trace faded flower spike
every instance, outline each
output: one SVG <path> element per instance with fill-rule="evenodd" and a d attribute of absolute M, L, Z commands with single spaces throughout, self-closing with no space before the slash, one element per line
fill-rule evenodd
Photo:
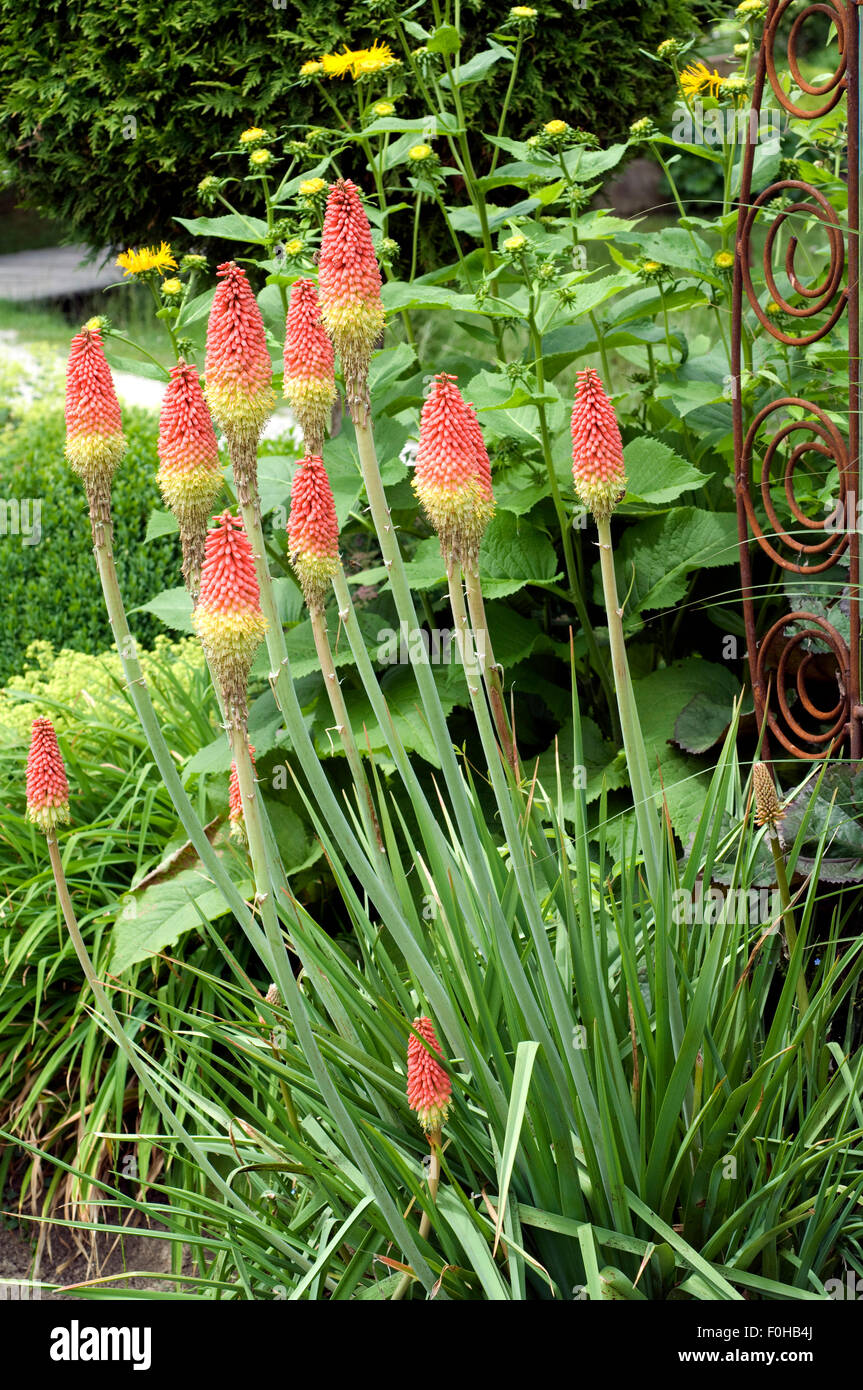
<path fill-rule="evenodd" d="M 451 1101 L 451 1084 L 448 1075 L 433 1054 L 443 1057 L 430 1017 L 422 1016 L 414 1020 L 413 1027 L 428 1044 L 428 1048 L 413 1034 L 409 1037 L 407 1059 L 407 1095 L 410 1108 L 414 1110 L 425 1132 L 439 1131 L 447 1119 Z"/>
<path fill-rule="evenodd" d="M 44 833 L 52 838 L 56 825 L 69 822 L 69 789 L 63 760 L 51 720 L 45 717 L 38 717 L 33 722 L 26 772 L 27 818 L 39 826 Z"/>
<path fill-rule="evenodd" d="M 591 368 L 579 372 L 571 423 L 573 450 L 573 472 L 576 494 L 597 519 L 609 518 L 626 487 L 625 470 L 621 437 L 613 406 L 597 373 Z"/>
<path fill-rule="evenodd" d="M 179 523 L 183 555 L 183 576 L 192 598 L 196 601 L 204 555 L 207 527 L 213 503 L 222 486 L 222 476 L 215 434 L 195 367 L 182 361 L 171 370 L 171 379 L 164 396 L 160 416 L 158 449 L 160 464 L 157 479 L 163 498 Z"/>
<path fill-rule="evenodd" d="M 418 449 L 413 476 L 413 488 L 440 540 L 442 554 L 448 564 L 459 563 L 470 569 L 476 569 L 480 542 L 494 510 L 489 462 L 476 412 L 464 402 L 453 376 L 441 372 L 437 377 L 422 411 Z"/>
<path fill-rule="evenodd" d="M 66 427 L 66 456 L 73 470 L 82 481 L 87 493 L 92 524 L 110 524 L 110 483 L 126 447 L 122 429 L 122 417 L 109 366 L 104 355 L 101 335 L 98 329 L 85 328 L 73 338 L 67 367 L 65 411 Z"/>
<path fill-rule="evenodd" d="M 236 761 L 232 760 L 229 779 L 229 809 L 230 837 L 245 845 L 246 837 L 241 792 Z M 249 744 L 249 753 L 253 771 L 255 771 L 254 747 Z"/>
<path fill-rule="evenodd" d="M 306 456 L 298 465 L 293 479 L 288 529 L 290 561 L 301 584 L 309 610 L 321 609 L 329 584 L 339 565 L 338 543 L 339 530 L 334 499 L 325 466 L 320 456 Z"/>
<path fill-rule="evenodd" d="M 256 464 L 255 451 L 260 431 L 276 404 L 272 385 L 272 368 L 261 314 L 245 273 L 232 261 L 218 266 L 217 274 L 220 279 L 209 316 L 205 370 L 206 399 L 213 416 L 224 432 L 230 446 L 237 485 L 242 501 L 249 500 L 254 490 Z"/>
<path fill-rule="evenodd" d="M 286 323 L 286 338 L 284 352 L 284 392 L 301 428 L 307 453 L 316 457 L 322 453 L 325 431 L 336 395 L 333 346 L 323 324 L 316 288 L 313 280 L 304 278 L 296 281 L 292 287 Z"/>
<path fill-rule="evenodd" d="M 247 683 L 252 661 L 267 627 L 260 605 L 260 594 L 251 546 L 239 518 L 227 511 L 215 520 L 215 526 L 207 533 L 198 604 L 193 614 L 193 624 L 222 690 L 228 723 L 245 730 L 247 722 Z"/>
<path fill-rule="evenodd" d="M 752 777 L 756 808 L 756 821 L 759 826 L 768 825 L 773 830 L 784 817 L 785 813 L 778 798 L 774 782 L 769 767 L 763 762 L 757 761 L 753 764 Z"/>
<path fill-rule="evenodd" d="M 369 408 L 367 377 L 372 352 L 384 329 L 384 311 L 381 299 L 381 276 L 373 248 L 370 225 L 354 182 L 341 180 L 330 187 L 324 221 L 319 262 L 318 286 L 323 320 L 341 360 L 350 412 L 357 423 L 365 424 Z"/>

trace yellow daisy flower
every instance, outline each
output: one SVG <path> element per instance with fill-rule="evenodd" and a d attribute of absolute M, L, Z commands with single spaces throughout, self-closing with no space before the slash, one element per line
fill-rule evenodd
<path fill-rule="evenodd" d="M 353 78 L 358 79 L 389 68 L 395 65 L 397 61 L 389 45 L 375 41 L 371 48 L 356 51 L 353 55 Z"/>
<path fill-rule="evenodd" d="M 703 61 L 689 65 L 681 74 L 680 79 L 681 89 L 686 97 L 692 98 L 706 91 L 712 96 L 718 97 L 724 79 L 715 68 L 712 74 Z"/>
<path fill-rule="evenodd" d="M 324 66 L 322 61 L 316 60 L 309 60 L 302 65 L 299 70 L 300 76 L 307 77 L 315 76 L 324 71 Z"/>
<path fill-rule="evenodd" d="M 346 48 L 343 54 L 324 54 L 320 60 L 324 74 L 331 79 L 336 77 L 341 78 L 352 73 L 355 58 L 355 54 Z"/>
<path fill-rule="evenodd" d="M 322 178 L 319 177 L 302 181 L 299 186 L 298 193 L 304 197 L 315 197 L 324 191 L 327 187 L 326 181 Z"/>
<path fill-rule="evenodd" d="M 163 280 L 161 287 L 162 294 L 166 296 L 172 296 L 178 294 L 182 289 L 182 283 L 177 277 Z"/>
<path fill-rule="evenodd" d="M 262 148 L 252 152 L 250 156 L 250 164 L 260 166 L 266 165 L 272 158 L 271 152 L 268 149 Z"/>
<path fill-rule="evenodd" d="M 389 101 L 378 101 L 371 108 L 372 113 L 377 117 L 381 118 L 392 116 L 395 112 L 395 105 Z"/>
<path fill-rule="evenodd" d="M 243 131 L 239 138 L 241 143 L 246 144 L 256 143 L 265 137 L 266 133 L 264 129 L 256 127 L 252 127 Z"/>
<path fill-rule="evenodd" d="M 173 257 L 170 246 L 163 240 L 159 247 L 144 247 L 134 250 L 130 248 L 117 257 L 116 264 L 123 268 L 125 275 L 142 275 L 154 270 L 161 271 L 177 268 L 177 264 Z"/>
<path fill-rule="evenodd" d="M 565 121 L 558 119 L 554 119 L 544 124 L 543 129 L 548 136 L 560 136 L 566 133 L 568 126 Z"/>
<path fill-rule="evenodd" d="M 432 149 L 430 145 L 426 144 L 418 144 L 410 149 L 407 156 L 413 161 L 420 162 L 429 158 L 432 154 Z"/>

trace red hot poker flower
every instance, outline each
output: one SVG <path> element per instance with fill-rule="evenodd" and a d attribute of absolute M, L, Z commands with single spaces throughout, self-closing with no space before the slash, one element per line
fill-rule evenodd
<path fill-rule="evenodd" d="M 442 1055 L 431 1019 L 425 1016 L 414 1019 L 413 1027 L 428 1044 L 428 1048 L 413 1034 L 409 1037 L 407 1065 L 407 1095 L 410 1108 L 416 1111 L 419 1120 L 426 1132 L 439 1131 L 447 1119 L 451 1101 L 451 1084 L 448 1075 L 433 1054 Z"/>
<path fill-rule="evenodd" d="M 223 485 L 215 434 L 195 367 L 181 362 L 171 370 L 171 379 L 162 402 L 158 448 L 160 463 L 157 479 L 164 500 L 176 517 L 179 524 L 183 550 L 183 570 L 187 585 L 195 598 L 204 554 L 207 525 L 214 500 Z"/>
<path fill-rule="evenodd" d="M 52 836 L 57 824 L 69 822 L 69 789 L 63 760 L 51 719 L 39 716 L 33 723 L 26 773 L 27 818 L 41 828 L 46 835 Z"/>
<path fill-rule="evenodd" d="M 118 464 L 126 448 L 120 408 L 99 330 L 85 328 L 73 338 L 67 367 L 65 411 L 66 425 L 66 457 L 87 491 L 94 528 L 97 521 L 106 524 L 110 521 L 110 485 Z"/>
<path fill-rule="evenodd" d="M 223 430 L 230 444 L 255 444 L 262 428 L 276 403 L 272 385 L 272 368 L 261 314 L 245 273 L 232 261 L 218 266 L 217 273 L 220 280 L 213 302 L 208 323 L 205 371 L 207 402 L 214 417 Z"/>
<path fill-rule="evenodd" d="M 573 447 L 573 472 L 576 494 L 597 518 L 606 518 L 611 515 L 618 499 L 627 486 L 621 437 L 613 406 L 596 371 L 590 368 L 579 373 L 571 421 L 571 431 Z"/>
<path fill-rule="evenodd" d="M 372 351 L 384 328 L 384 311 L 381 299 L 381 277 L 373 247 L 370 226 L 356 186 L 353 182 L 340 180 L 330 187 L 323 228 L 319 264 L 319 293 L 324 323 L 333 340 L 341 361 L 351 414 L 363 424 L 368 412 L 367 374 Z"/>
<path fill-rule="evenodd" d="M 437 377 L 422 412 L 418 450 L 414 469 L 413 488 L 440 539 L 442 553 L 448 564 L 460 563 L 469 568 L 476 568 L 480 542 L 494 510 L 489 461 L 475 411 L 464 402 L 453 376 L 441 372 Z"/>
<path fill-rule="evenodd" d="M 336 394 L 334 375 L 334 349 L 323 323 L 315 283 L 310 279 L 298 279 L 292 287 L 286 329 L 284 356 L 284 392 L 302 430 L 306 452 L 314 457 L 322 453 L 325 431 Z"/>
<path fill-rule="evenodd" d="M 267 628 L 260 604 L 260 594 L 252 550 L 240 519 L 227 512 L 216 518 L 214 527 L 207 533 L 198 604 L 193 615 L 193 624 L 222 688 L 228 718 L 236 727 L 245 728 L 247 720 L 247 683 L 252 661 Z"/>
<path fill-rule="evenodd" d="M 338 541 L 339 529 L 334 499 L 325 466 L 320 456 L 306 456 L 298 465 L 293 479 L 288 529 L 290 560 L 300 582 L 309 608 L 320 608 L 331 579 L 339 565 Z"/>

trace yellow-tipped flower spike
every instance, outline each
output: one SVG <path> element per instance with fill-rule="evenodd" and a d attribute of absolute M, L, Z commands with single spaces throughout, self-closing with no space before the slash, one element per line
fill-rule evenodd
<path fill-rule="evenodd" d="M 334 499 L 326 469 L 321 458 L 306 456 L 298 466 L 293 479 L 288 530 L 290 561 L 302 587 L 309 610 L 320 609 L 333 576 L 339 565 L 338 539 L 339 529 Z"/>
<path fill-rule="evenodd" d="M 311 279 L 301 278 L 293 283 L 286 323 L 286 336 L 284 352 L 284 391 L 302 431 L 306 454 L 320 457 L 336 394 L 333 346 L 324 327 L 315 284 Z"/>
<path fill-rule="evenodd" d="M 248 678 L 254 656 L 265 634 L 267 625 L 260 604 L 260 594 L 251 546 L 240 519 L 227 512 L 215 519 L 215 526 L 207 533 L 198 604 L 193 615 L 193 624 L 221 688 L 228 722 L 245 731 L 248 716 L 247 697 Z"/>
<path fill-rule="evenodd" d="M 463 400 L 454 376 L 441 372 L 436 378 L 431 392 L 423 407 L 418 448 L 413 477 L 413 488 L 440 540 L 442 554 L 447 564 L 460 563 L 467 569 L 475 570 L 482 536 L 495 509 L 488 457 L 475 411 Z"/>
<path fill-rule="evenodd" d="M 597 373 L 592 368 L 578 373 L 576 394 L 571 419 L 571 431 L 573 450 L 573 473 L 576 494 L 597 519 L 608 518 L 627 487 L 621 437 L 613 406 Z"/>
<path fill-rule="evenodd" d="M 109 366 L 105 358 L 100 330 L 96 327 L 83 329 L 73 338 L 67 367 L 65 412 L 66 424 L 66 456 L 73 470 L 82 481 L 88 496 L 93 520 L 107 522 L 110 518 L 110 489 L 113 476 L 127 446 L 122 431 L 122 417 Z"/>
<path fill-rule="evenodd" d="M 340 180 L 331 186 L 326 209 L 320 250 L 318 287 L 323 319 L 341 361 L 351 415 L 360 425 L 366 422 L 369 407 L 367 377 L 372 352 L 384 329 L 384 311 L 381 299 L 381 278 L 372 243 L 370 226 L 355 183 Z"/>
<path fill-rule="evenodd" d="M 26 772 L 27 819 L 39 826 L 47 836 L 53 836 L 58 824 L 69 822 L 69 788 L 62 756 L 51 719 L 39 717 L 32 723 L 32 733 Z"/>
<path fill-rule="evenodd" d="M 197 595 L 201 567 L 203 563 L 207 526 L 213 503 L 223 484 L 215 434 L 199 382 L 196 368 L 182 361 L 171 370 L 171 379 L 164 396 L 160 416 L 158 452 L 160 463 L 157 479 L 164 500 L 178 521 L 183 551 L 183 575 L 194 601 Z"/>

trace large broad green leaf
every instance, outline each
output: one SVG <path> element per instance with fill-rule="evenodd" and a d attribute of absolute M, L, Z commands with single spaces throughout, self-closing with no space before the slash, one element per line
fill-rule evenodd
<path fill-rule="evenodd" d="M 721 512 L 707 512 L 691 507 L 681 507 L 643 521 L 627 529 L 615 550 L 615 564 L 619 597 L 628 615 L 671 607 L 686 595 L 689 574 L 695 570 L 734 564 L 739 556 L 736 514 Z M 594 569 L 594 592 L 597 603 L 604 601 L 598 561 Z"/>
<path fill-rule="evenodd" d="M 516 592 L 528 583 L 543 584 L 554 582 L 557 577 L 555 551 L 547 536 L 536 528 L 507 512 L 501 512 L 493 518 L 484 537 L 480 552 L 480 569 L 483 591 L 487 599 L 500 598 Z M 406 566 L 410 585 L 418 592 L 446 583 L 446 571 L 437 538 L 430 538 L 419 545 L 412 561 Z M 385 577 L 385 571 L 371 571 L 362 576 L 366 583 Z"/>
<path fill-rule="evenodd" d="M 511 206 L 501 207 L 485 201 L 485 211 L 488 228 L 493 231 L 509 223 L 511 219 L 528 215 L 541 205 L 542 201 L 539 197 L 528 197 Z M 453 210 L 450 215 L 450 222 L 455 229 L 473 237 L 478 237 L 482 234 L 483 226 L 479 216 L 471 206 L 463 206 Z"/>
<path fill-rule="evenodd" d="M 488 296 L 479 307 L 474 296 L 439 286 L 427 284 L 410 284 L 400 281 L 391 281 L 383 286 L 382 299 L 385 309 L 390 313 L 408 309 L 446 309 L 487 316 L 510 317 L 519 317 L 518 312 L 504 300 Z"/>
<path fill-rule="evenodd" d="M 144 888 L 127 894 L 113 930 L 113 948 L 109 970 L 114 976 L 174 944 L 187 932 L 200 927 L 202 917 L 210 922 L 228 912 L 223 895 L 200 865 L 194 868 L 184 869 Z M 241 895 L 248 898 L 254 890 L 249 872 L 240 869 L 235 856 L 217 850 Z"/>
<path fill-rule="evenodd" d="M 678 380 L 665 382 L 654 391 L 654 399 L 668 401 L 673 405 L 677 414 L 682 418 L 709 405 L 714 405 L 728 399 L 722 378 L 718 380 Z"/>
<path fill-rule="evenodd" d="M 621 270 L 605 276 L 597 280 L 582 280 L 569 287 L 575 296 L 573 310 L 577 314 L 587 314 L 597 308 L 622 290 L 632 287 L 638 280 L 637 275 L 626 270 Z"/>
<path fill-rule="evenodd" d="M 662 504 L 675 500 L 682 492 L 698 487 L 707 480 L 707 476 L 677 454 L 665 443 L 650 436 L 640 436 L 625 446 L 624 457 L 628 487 L 624 504 L 643 502 L 654 504 Z"/>
<path fill-rule="evenodd" d="M 213 237 L 247 243 L 265 245 L 268 235 L 268 229 L 265 221 L 257 217 L 235 214 L 214 217 L 202 217 L 194 219 L 174 218 L 177 222 L 197 237 Z"/>
<path fill-rule="evenodd" d="M 453 84 L 459 88 L 479 82 L 499 61 L 513 62 L 513 55 L 510 50 L 490 39 L 489 48 L 478 53 L 466 63 L 459 66 L 454 74 L 453 83 L 446 74 L 439 79 L 439 84 L 442 89 L 449 90 Z"/>
<path fill-rule="evenodd" d="M 711 248 L 698 234 L 679 227 L 668 227 L 654 232 L 621 232 L 616 240 L 636 246 L 644 257 L 675 268 L 695 273 L 698 268 L 699 259 L 709 266 L 712 257 Z"/>
<path fill-rule="evenodd" d="M 555 386 L 549 383 L 541 397 L 533 396 L 520 385 L 513 386 L 505 373 L 483 370 L 470 379 L 465 389 L 465 396 L 472 401 L 482 418 L 482 424 L 491 437 L 510 438 L 535 445 L 540 443 L 538 411 L 532 402 L 540 400 L 544 403 L 549 426 L 555 432 L 564 425 L 565 409 L 559 392 Z"/>
<path fill-rule="evenodd" d="M 180 632 L 193 633 L 191 618 L 192 610 L 191 600 L 185 587 L 181 586 L 161 592 L 147 603 L 130 610 L 131 613 L 140 612 L 152 613 L 168 627 Z"/>
<path fill-rule="evenodd" d="M 177 534 L 179 529 L 176 518 L 171 512 L 155 508 L 150 512 L 145 537 L 145 542 L 155 539 L 168 534 Z"/>
<path fill-rule="evenodd" d="M 564 156 L 564 161 L 571 177 L 581 182 L 589 182 L 619 164 L 627 148 L 627 144 L 614 144 L 604 149 L 594 150 L 582 146 L 569 149 Z"/>
<path fill-rule="evenodd" d="M 671 746 L 680 713 L 699 696 L 707 696 L 717 710 L 725 709 L 729 721 L 734 702 L 740 695 L 740 683 L 728 667 L 694 658 L 688 658 L 657 670 L 632 684 L 654 786 L 663 789 L 675 831 L 685 844 L 697 825 L 707 789 L 710 767 L 708 759 L 689 756 Z"/>

